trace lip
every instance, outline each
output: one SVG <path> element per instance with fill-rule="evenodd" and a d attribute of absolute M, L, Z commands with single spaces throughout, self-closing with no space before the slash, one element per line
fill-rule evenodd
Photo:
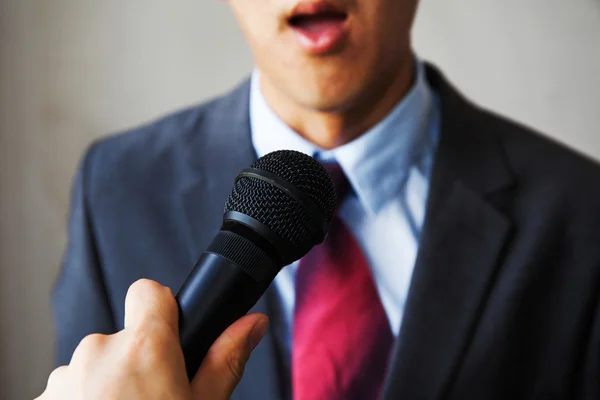
<path fill-rule="evenodd" d="M 332 52 L 342 44 L 347 35 L 348 21 L 348 13 L 343 9 L 330 1 L 319 0 L 315 1 L 305 1 L 296 5 L 288 16 L 287 21 L 290 28 L 295 32 L 296 38 L 300 47 L 311 54 L 320 55 Z"/>
<path fill-rule="evenodd" d="M 298 15 L 313 15 L 330 12 L 335 13 L 346 13 L 346 11 L 331 1 L 318 0 L 316 1 L 304 1 L 297 4 L 292 10 L 288 18 Z"/>

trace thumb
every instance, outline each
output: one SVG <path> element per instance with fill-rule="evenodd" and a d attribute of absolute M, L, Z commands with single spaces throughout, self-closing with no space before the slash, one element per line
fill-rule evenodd
<path fill-rule="evenodd" d="M 229 399 L 235 388 L 241 379 L 245 365 L 249 358 L 252 351 L 266 334 L 269 323 L 268 318 L 262 314 L 250 314 L 243 317 L 230 326 L 212 345 L 192 382 L 193 399 L 209 399 L 224 400 Z"/>

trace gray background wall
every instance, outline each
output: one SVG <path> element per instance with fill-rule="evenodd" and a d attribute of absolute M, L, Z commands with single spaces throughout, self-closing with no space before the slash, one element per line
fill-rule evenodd
<path fill-rule="evenodd" d="M 211 96 L 230 88 L 251 69 L 252 59 L 225 4 L 210 0 L 180 0 L 176 2 L 154 0 L 0 0 L 0 399 L 30 399 L 42 391 L 52 363 L 52 332 L 48 298 L 65 242 L 65 222 L 71 176 L 85 145 L 96 137 L 125 128 Z M 600 2 L 596 0 L 423 0 L 414 34 L 419 55 L 436 62 L 458 86 L 476 101 L 535 127 L 593 157 L 600 158 L 600 19 Z"/>

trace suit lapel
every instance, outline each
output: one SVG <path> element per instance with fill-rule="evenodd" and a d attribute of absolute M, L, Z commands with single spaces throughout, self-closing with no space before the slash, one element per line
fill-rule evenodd
<path fill-rule="evenodd" d="M 185 214 L 189 241 L 190 257 L 195 261 L 205 249 L 221 226 L 225 201 L 232 188 L 235 176 L 243 169 L 248 167 L 256 158 L 251 139 L 249 112 L 249 82 L 247 81 L 230 94 L 198 110 L 203 115 L 193 119 L 197 125 L 192 128 L 183 146 L 182 152 L 188 173 L 183 178 L 182 203 Z M 232 398 L 237 400 L 261 398 L 267 400 L 275 400 L 281 398 L 279 369 L 275 343 L 272 333 L 268 333 L 261 343 L 254 351 L 247 365 L 245 374 Z M 270 306 L 272 293 L 268 291 L 251 311 L 267 314 L 271 318 L 273 314 Z"/>
<path fill-rule="evenodd" d="M 251 141 L 249 114 L 249 84 L 247 81 L 230 94 L 207 105 L 205 109 L 198 111 L 203 114 L 196 118 L 196 126 L 191 130 L 182 150 L 188 173 L 183 179 L 182 201 L 187 219 L 186 224 L 189 231 L 189 247 L 192 252 L 192 258 L 197 259 L 217 232 L 221 225 L 225 201 L 232 188 L 235 176 L 243 169 L 248 167 L 256 158 Z"/>
<path fill-rule="evenodd" d="M 497 265 L 497 261 L 511 224 L 470 189 L 457 183 L 449 185 L 437 193 L 438 201 L 428 218 L 412 281 L 401 330 L 391 369 L 386 398 L 437 399 L 468 346 Z"/>
<path fill-rule="evenodd" d="M 479 122 L 480 114 L 454 91 L 435 70 L 428 66 L 428 79 L 440 96 L 442 117 L 440 140 L 431 181 L 427 212 L 418 255 L 399 336 L 390 366 L 390 374 L 385 387 L 385 398 L 437 399 L 441 397 L 457 370 L 474 334 L 505 245 L 511 229 L 511 222 L 491 204 L 488 196 L 511 187 L 512 178 L 505 162 L 501 147 Z"/>

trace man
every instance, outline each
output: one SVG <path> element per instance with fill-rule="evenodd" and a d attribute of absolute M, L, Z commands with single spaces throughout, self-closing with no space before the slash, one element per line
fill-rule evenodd
<path fill-rule="evenodd" d="M 277 149 L 291 149 L 308 153 L 340 173 L 339 184 L 348 188 L 336 215 L 336 232 L 304 259 L 284 269 L 254 310 L 268 314 L 273 326 L 250 359 L 233 399 L 331 399 L 364 398 L 415 399 L 600 398 L 600 167 L 525 128 L 484 111 L 465 100 L 434 67 L 416 60 L 411 48 L 410 32 L 417 0 L 253 0 L 228 1 L 252 49 L 257 67 L 251 79 L 224 97 L 93 145 L 83 160 L 74 186 L 69 245 L 54 297 L 58 363 L 66 364 L 79 341 L 90 333 L 112 333 L 122 328 L 122 301 L 130 284 L 143 276 L 177 290 L 220 225 L 222 207 L 236 174 L 258 157 Z"/>

